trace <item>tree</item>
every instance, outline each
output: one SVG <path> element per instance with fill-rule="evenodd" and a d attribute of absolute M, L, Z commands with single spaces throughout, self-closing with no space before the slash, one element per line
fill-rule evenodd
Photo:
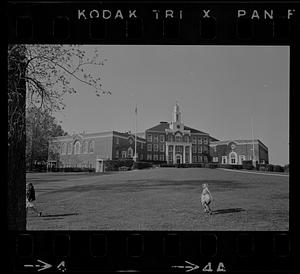
<path fill-rule="evenodd" d="M 79 46 L 73 45 L 8 45 L 8 168 L 7 183 L 8 223 L 9 229 L 26 229 L 25 202 L 25 163 L 26 131 L 25 114 L 26 108 L 36 106 L 42 111 L 46 110 L 50 113 L 64 108 L 63 98 L 66 93 L 75 93 L 79 90 L 73 89 L 74 81 L 78 81 L 93 89 L 98 97 L 103 94 L 110 94 L 110 92 L 102 89 L 101 69 L 106 59 L 102 60 L 98 50 L 89 48 L 85 49 Z"/>
<path fill-rule="evenodd" d="M 63 130 L 54 117 L 50 115 L 49 111 L 45 110 L 42 111 L 38 108 L 33 106 L 26 110 L 26 170 L 32 170 L 35 162 L 46 162 L 48 158 L 49 148 L 49 143 L 54 137 L 67 135 L 67 133 Z"/>

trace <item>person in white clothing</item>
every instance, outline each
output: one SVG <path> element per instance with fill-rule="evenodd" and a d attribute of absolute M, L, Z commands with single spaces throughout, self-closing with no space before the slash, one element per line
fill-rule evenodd
<path fill-rule="evenodd" d="M 201 196 L 201 202 L 204 212 L 207 213 L 212 214 L 212 211 L 210 207 L 210 204 L 212 200 L 212 196 L 208 188 L 208 185 L 206 184 L 202 184 L 202 188 L 203 188 Z"/>

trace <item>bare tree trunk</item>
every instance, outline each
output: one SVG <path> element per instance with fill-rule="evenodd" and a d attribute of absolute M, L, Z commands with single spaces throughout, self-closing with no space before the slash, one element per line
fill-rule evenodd
<path fill-rule="evenodd" d="M 7 205 L 8 229 L 13 230 L 25 230 L 26 226 L 25 191 L 26 191 L 25 152 L 26 143 L 25 126 L 25 110 L 26 88 L 26 84 L 23 77 L 25 72 L 23 63 L 24 57 L 20 55 L 17 50 L 14 54 L 13 52 L 14 62 L 9 61 L 8 82 L 9 101 L 8 106 L 8 120 L 10 124 L 8 126 L 9 133 L 8 134 L 8 159 L 7 182 Z M 15 62 L 15 60 L 20 60 L 20 62 Z M 9 45 L 9 49 L 13 47 Z"/>

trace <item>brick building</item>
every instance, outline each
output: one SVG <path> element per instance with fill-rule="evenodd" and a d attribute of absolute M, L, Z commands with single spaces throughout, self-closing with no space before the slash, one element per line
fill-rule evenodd
<path fill-rule="evenodd" d="M 268 149 L 260 140 L 256 139 L 257 140 L 239 140 L 217 141 L 211 141 L 210 146 L 210 151 L 212 162 L 220 163 L 225 164 L 242 164 L 242 161 L 253 161 L 253 158 L 256 163 L 269 163 Z M 253 152 L 253 146 L 254 148 L 254 155 Z"/>
<path fill-rule="evenodd" d="M 171 123 L 165 122 L 161 122 L 157 125 L 146 130 L 145 134 L 146 142 L 146 160 L 154 162 L 161 162 L 165 161 L 172 164 L 181 163 L 190 163 L 209 162 L 209 146 L 211 138 L 209 134 L 193 128 L 184 125 L 181 120 L 181 113 L 178 104 L 176 103 L 173 113 L 173 118 Z"/>
<path fill-rule="evenodd" d="M 133 158 L 135 151 L 135 136 L 130 133 L 123 133 L 115 131 L 108 131 L 110 132 L 92 133 L 85 133 L 63 136 L 54 138 L 49 146 L 49 158 L 48 163 L 57 167 L 82 167 L 95 168 L 97 172 L 101 169 L 105 160 L 114 160 L 124 158 Z M 137 152 L 138 160 L 144 160 L 145 156 L 146 143 L 144 138 L 137 137 Z"/>

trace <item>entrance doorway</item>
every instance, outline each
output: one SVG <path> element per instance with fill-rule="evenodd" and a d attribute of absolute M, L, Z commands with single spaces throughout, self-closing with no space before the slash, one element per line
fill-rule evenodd
<path fill-rule="evenodd" d="M 103 159 L 97 159 L 96 162 L 96 172 L 104 172 L 104 163 Z"/>
<path fill-rule="evenodd" d="M 176 164 L 181 164 L 182 162 L 182 156 L 180 155 L 176 155 Z"/>

